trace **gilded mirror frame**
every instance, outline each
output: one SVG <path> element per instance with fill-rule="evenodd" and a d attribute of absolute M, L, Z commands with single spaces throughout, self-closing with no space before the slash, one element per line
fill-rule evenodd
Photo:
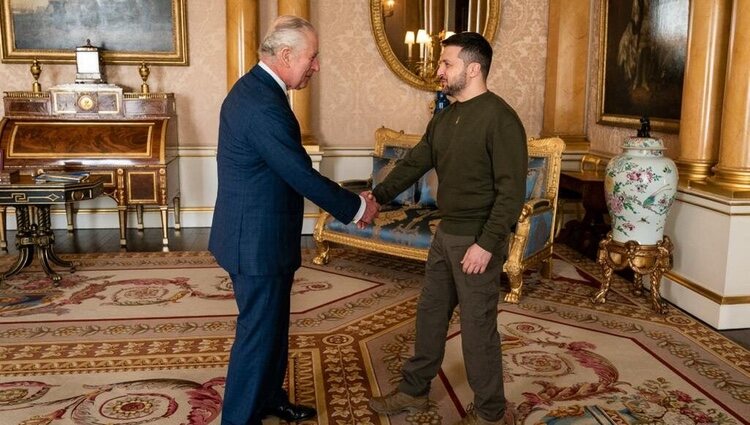
<path fill-rule="evenodd" d="M 436 82 L 426 80 L 415 74 L 407 68 L 397 57 L 388 41 L 384 27 L 383 8 L 382 0 L 370 0 L 370 10 L 371 26 L 378 50 L 381 56 L 386 63 L 388 67 L 398 78 L 412 86 L 422 90 L 431 91 L 440 90 L 440 85 Z M 487 15 L 487 21 L 482 35 L 492 44 L 500 21 L 501 13 L 501 0 L 488 0 L 489 4 Z"/>

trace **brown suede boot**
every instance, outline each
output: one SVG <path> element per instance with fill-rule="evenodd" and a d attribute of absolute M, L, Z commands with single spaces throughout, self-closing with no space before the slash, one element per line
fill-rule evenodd
<path fill-rule="evenodd" d="M 427 411 L 429 408 L 429 400 L 427 396 L 415 397 L 399 391 L 397 389 L 386 395 L 378 397 L 372 397 L 369 402 L 369 405 L 372 410 L 380 414 L 391 415 L 407 412 Z"/>
<path fill-rule="evenodd" d="M 467 411 L 467 415 L 454 425 L 516 425 L 517 421 L 515 411 L 511 406 L 507 407 L 504 416 L 500 420 L 494 421 L 490 421 L 478 416 L 472 405 L 469 405 Z"/>

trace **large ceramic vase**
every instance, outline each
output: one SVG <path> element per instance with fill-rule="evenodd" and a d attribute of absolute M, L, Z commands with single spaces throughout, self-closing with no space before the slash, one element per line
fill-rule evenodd
<path fill-rule="evenodd" d="M 635 241 L 642 245 L 654 245 L 662 240 L 666 218 L 675 198 L 678 179 L 677 169 L 673 161 L 662 154 L 665 149 L 661 140 L 648 137 L 630 137 L 622 144 L 623 152 L 608 163 L 605 174 L 605 196 L 612 223 L 612 235 L 614 241 L 625 243 L 629 241 Z"/>

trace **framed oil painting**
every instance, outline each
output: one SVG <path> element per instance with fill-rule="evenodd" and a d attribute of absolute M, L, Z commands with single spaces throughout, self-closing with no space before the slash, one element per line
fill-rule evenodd
<path fill-rule="evenodd" d="M 2 28 L 2 63 L 28 63 L 36 59 L 44 63 L 75 63 L 75 47 L 87 45 L 87 40 L 101 49 L 105 63 L 135 63 L 146 62 L 150 64 L 188 65 L 186 14 L 186 0 L 0 0 L 2 4 L 0 24 Z"/>
<path fill-rule="evenodd" d="M 651 129 L 676 133 L 679 129 L 687 45 L 689 14 L 689 0 L 602 0 L 601 11 L 599 92 L 598 101 L 598 123 L 625 127 L 640 128 L 639 117 L 646 116 L 650 118 Z"/>

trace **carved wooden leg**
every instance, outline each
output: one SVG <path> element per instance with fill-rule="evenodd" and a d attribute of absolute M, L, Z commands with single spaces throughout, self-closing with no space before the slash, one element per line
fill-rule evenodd
<path fill-rule="evenodd" d="M 640 274 L 636 272 L 634 275 L 633 280 L 633 286 L 631 289 L 631 293 L 635 296 L 642 296 L 643 294 L 643 278 L 645 274 Z"/>
<path fill-rule="evenodd" d="M 613 270 L 612 268 L 607 265 L 602 265 L 603 277 L 603 281 L 600 289 L 595 295 L 592 299 L 592 303 L 606 303 L 606 295 L 610 288 Z"/>
<path fill-rule="evenodd" d="M 34 253 L 35 239 L 33 235 L 29 215 L 29 210 L 28 206 L 22 205 L 15 206 L 16 214 L 17 231 L 16 236 L 16 246 L 18 250 L 18 256 L 16 262 L 6 271 L 0 277 L 2 280 L 16 274 L 22 269 L 27 266 L 32 262 Z"/>
<path fill-rule="evenodd" d="M 139 204 L 140 205 L 136 205 L 137 230 L 142 232 L 144 228 L 143 219 L 144 206 Z"/>
<path fill-rule="evenodd" d="M 50 205 L 40 205 L 36 207 L 37 217 L 37 228 L 34 237 L 35 243 L 39 253 L 39 261 L 43 270 L 52 280 L 55 285 L 61 280 L 61 276 L 51 268 L 50 261 L 55 262 L 56 259 L 65 266 L 72 266 L 72 263 L 65 262 L 55 255 L 53 251 L 54 235 L 51 230 Z"/>
<path fill-rule="evenodd" d="M 663 314 L 667 313 L 668 309 L 667 303 L 662 300 L 660 294 L 660 284 L 662 273 L 658 268 L 650 274 L 650 291 L 652 302 L 654 308 L 658 313 Z"/>
<path fill-rule="evenodd" d="M 551 257 L 546 258 L 548 259 L 543 260 L 541 268 L 541 272 L 542 276 L 548 279 L 552 279 L 552 267 L 553 261 Z"/>
<path fill-rule="evenodd" d="M 160 208 L 162 229 L 162 245 L 163 243 L 162 250 L 164 252 L 169 252 L 169 248 L 168 243 L 169 245 L 168 234 L 168 205 L 164 205 L 159 207 Z"/>
<path fill-rule="evenodd" d="M 523 282 L 523 272 L 522 268 L 518 267 L 510 266 L 506 262 L 506 273 L 509 279 L 510 291 L 504 298 L 504 301 L 508 303 L 516 304 L 519 302 L 521 294 Z"/>
<path fill-rule="evenodd" d="M 173 200 L 174 212 L 174 227 L 175 231 L 179 231 L 181 228 L 181 223 L 180 200 L 180 196 L 175 196 Z"/>
<path fill-rule="evenodd" d="M 316 241 L 317 249 L 317 256 L 312 259 L 313 263 L 319 265 L 323 265 L 327 264 L 330 260 L 329 255 L 330 247 L 328 241 Z"/>
<path fill-rule="evenodd" d="M 0 209 L 0 247 L 3 251 L 7 251 L 7 238 L 6 227 L 7 211 L 7 207 L 3 206 Z"/>
<path fill-rule="evenodd" d="M 121 248 L 126 247 L 127 243 L 126 239 L 127 221 L 127 205 L 118 205 L 119 228 L 120 238 L 120 244 Z"/>
<path fill-rule="evenodd" d="M 61 279 L 61 276 L 57 273 L 51 268 L 50 263 L 49 250 L 42 248 L 40 251 L 39 256 L 40 264 L 43 270 L 53 281 L 53 285 L 57 285 Z"/>
<path fill-rule="evenodd" d="M 67 225 L 67 231 L 71 234 L 74 230 L 74 221 L 76 212 L 76 208 L 74 202 L 70 202 L 65 204 L 66 215 Z"/>

